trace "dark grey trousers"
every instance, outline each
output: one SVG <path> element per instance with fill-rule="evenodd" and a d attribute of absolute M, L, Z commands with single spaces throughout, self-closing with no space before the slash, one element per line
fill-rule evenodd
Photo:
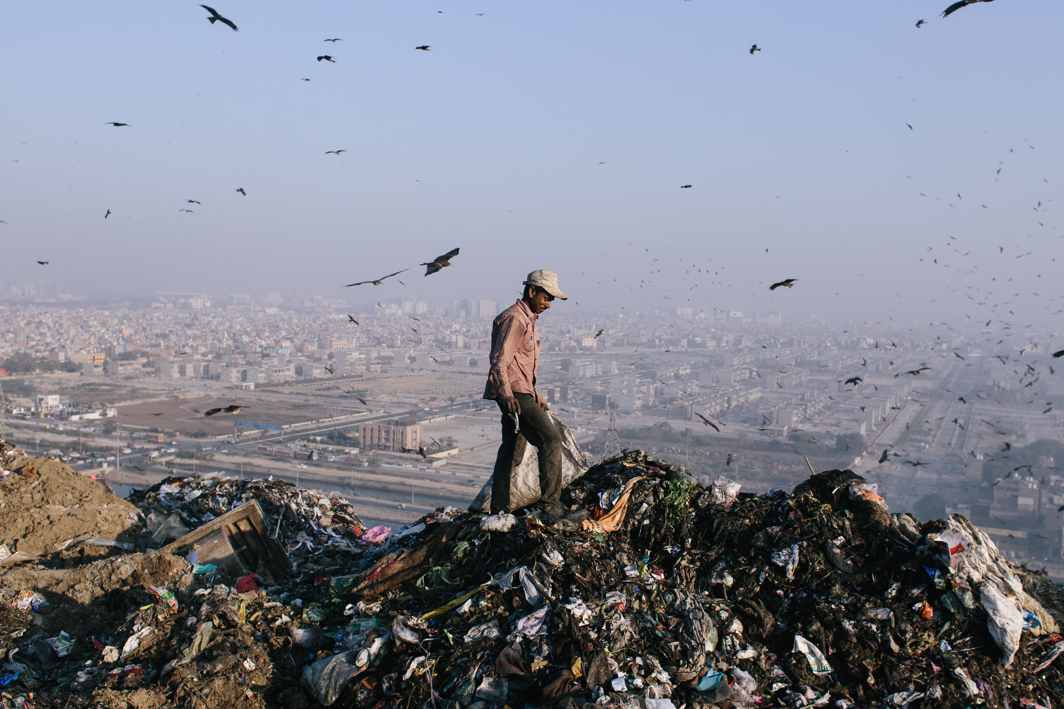
<path fill-rule="evenodd" d="M 541 497 L 546 509 L 555 514 L 560 514 L 562 446 L 561 436 L 552 418 L 534 399 L 532 395 L 519 393 L 515 395 L 520 409 L 519 417 L 520 433 L 526 440 L 537 448 Z M 502 413 L 502 442 L 499 448 L 493 473 L 491 507 L 491 512 L 510 511 L 510 482 L 518 436 L 515 432 L 513 417 L 504 410 L 501 402 L 497 402 Z"/>

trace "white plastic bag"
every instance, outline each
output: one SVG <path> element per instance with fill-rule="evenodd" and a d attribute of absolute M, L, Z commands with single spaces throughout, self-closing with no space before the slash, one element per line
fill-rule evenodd
<path fill-rule="evenodd" d="M 515 511 L 533 504 L 539 500 L 541 495 L 539 480 L 538 456 L 537 449 L 526 440 L 523 435 L 518 434 L 511 472 L 509 510 Z M 549 414 L 561 434 L 562 446 L 562 485 L 563 489 L 585 473 L 587 468 L 586 460 L 570 430 L 551 414 Z M 470 511 L 490 511 L 491 504 L 492 482 L 490 478 L 469 506 Z"/>

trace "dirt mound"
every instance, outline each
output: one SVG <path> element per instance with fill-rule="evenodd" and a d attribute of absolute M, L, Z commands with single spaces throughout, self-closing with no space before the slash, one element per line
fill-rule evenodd
<path fill-rule="evenodd" d="M 50 554 L 58 551 L 72 540 L 95 538 L 114 540 L 124 537 L 140 517 L 136 507 L 116 496 L 101 483 L 79 474 L 67 465 L 54 460 L 30 457 L 15 449 L 7 448 L 0 442 L 0 466 L 7 474 L 0 473 L 0 544 L 7 547 L 8 552 L 34 556 Z"/>

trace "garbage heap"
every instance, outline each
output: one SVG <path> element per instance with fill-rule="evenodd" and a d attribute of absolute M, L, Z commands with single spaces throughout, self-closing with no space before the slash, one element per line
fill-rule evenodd
<path fill-rule="evenodd" d="M 126 534 L 136 547 L 104 546 L 107 557 L 0 563 L 0 707 L 411 707 L 516 706 L 707 707 L 1060 706 L 1064 691 L 1064 639 L 1059 634 L 1061 589 L 1009 565 L 987 537 L 961 517 L 921 524 L 907 515 L 891 515 L 871 485 L 849 471 L 816 474 L 789 494 L 747 495 L 726 480 L 704 488 L 668 466 L 635 452 L 596 465 L 564 491 L 564 501 L 588 518 L 546 528 L 534 507 L 511 516 L 443 509 L 391 534 L 363 529 L 346 501 L 278 482 L 176 477 L 134 497 L 144 520 Z M 262 507 L 264 526 L 288 554 L 289 573 L 272 579 L 254 571 L 233 577 L 180 547 L 182 540 L 245 508 L 252 498 Z"/>
<path fill-rule="evenodd" d="M 134 491 L 127 499 L 144 514 L 144 528 L 154 546 L 173 541 L 250 500 L 257 501 L 269 526 L 269 537 L 280 544 L 294 567 L 305 573 L 316 570 L 334 570 L 361 553 L 366 529 L 349 500 L 337 494 L 299 488 L 288 482 L 271 479 L 247 480 L 216 474 L 201 476 L 171 477 L 148 489 Z"/>
<path fill-rule="evenodd" d="M 1064 645 L 1056 617 L 1024 589 L 1022 573 L 1006 562 L 986 535 L 959 516 L 922 525 L 908 515 L 891 515 L 872 485 L 847 470 L 817 473 L 789 494 L 747 495 L 726 480 L 704 488 L 668 466 L 636 452 L 597 465 L 565 491 L 565 501 L 590 516 L 572 529 L 544 528 L 535 512 L 511 516 L 470 515 L 432 525 L 398 542 L 363 575 L 350 598 L 357 602 L 348 635 L 303 672 L 304 684 L 321 704 L 343 706 L 525 706 L 697 707 L 1059 706 L 1064 700 Z"/>
<path fill-rule="evenodd" d="M 169 479 L 133 496 L 137 507 L 114 496 L 102 485 L 54 461 L 32 458 L 5 448 L 0 453 L 17 462 L 0 473 L 0 500 L 7 502 L 0 515 L 31 516 L 14 502 L 26 500 L 49 509 L 58 521 L 63 511 L 45 494 L 30 499 L 28 490 L 45 490 L 58 499 L 66 499 L 57 482 L 69 482 L 126 512 L 124 528 L 116 531 L 111 516 L 95 527 L 98 520 L 72 509 L 65 532 L 73 537 L 33 556 L 17 553 L 0 560 L 0 707 L 220 707 L 313 706 L 300 684 L 303 666 L 315 658 L 317 627 L 340 627 L 345 619 L 341 607 L 331 619 L 325 609 L 336 599 L 336 578 L 357 567 L 370 544 L 363 525 L 347 499 L 273 480 L 246 481 L 212 476 Z M 267 542 L 280 548 L 285 564 L 283 575 L 256 568 L 235 576 L 203 557 L 216 538 L 186 553 L 180 542 L 252 505 L 263 513 L 265 533 L 254 540 L 243 516 L 223 531 L 236 545 Z M 14 549 L 29 546 L 42 527 L 5 528 Z"/>

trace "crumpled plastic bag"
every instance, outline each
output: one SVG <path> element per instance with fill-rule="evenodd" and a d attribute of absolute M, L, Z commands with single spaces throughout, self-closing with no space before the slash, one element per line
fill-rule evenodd
<path fill-rule="evenodd" d="M 681 616 L 682 620 L 676 635 L 680 646 L 680 662 L 675 675 L 682 682 L 689 681 L 701 675 L 705 667 L 707 655 L 714 651 L 719 640 L 719 635 L 715 624 L 710 615 L 697 599 L 689 596 L 679 600 L 674 609 L 674 613 Z"/>
<path fill-rule="evenodd" d="M 164 516 L 154 511 L 149 513 L 146 519 L 146 526 L 151 535 L 152 540 L 158 544 L 164 544 L 178 539 L 187 534 L 191 531 L 176 511 Z"/>
<path fill-rule="evenodd" d="M 507 533 L 512 530 L 516 523 L 516 516 L 503 512 L 484 517 L 480 523 L 480 530 L 503 533 Z"/>
<path fill-rule="evenodd" d="M 541 495 L 539 480 L 538 455 L 536 447 L 527 442 L 523 435 L 519 434 L 511 472 L 509 510 L 515 511 L 536 503 Z M 581 451 L 572 432 L 560 421 L 550 414 L 561 435 L 562 445 L 562 488 L 566 487 L 574 480 L 582 476 L 587 469 L 587 463 L 584 455 Z M 491 503 L 492 482 L 489 478 L 468 508 L 472 511 L 490 511 Z"/>
<path fill-rule="evenodd" d="M 547 621 L 550 607 L 546 606 L 538 610 L 519 619 L 517 622 L 515 631 L 511 634 L 510 638 L 515 639 L 521 636 L 529 638 L 547 634 Z"/>
<path fill-rule="evenodd" d="M 771 561 L 775 564 L 785 569 L 786 576 L 789 580 L 793 580 L 799 563 L 800 553 L 800 546 L 796 543 L 788 547 L 776 551 L 771 554 Z"/>
<path fill-rule="evenodd" d="M 741 483 L 724 478 L 718 478 L 712 485 L 710 489 L 711 497 L 712 502 L 727 509 L 731 507 L 738 497 L 741 487 Z"/>
<path fill-rule="evenodd" d="M 385 635 L 376 638 L 368 645 L 359 650 L 350 650 L 323 658 L 305 667 L 302 676 L 303 684 L 322 705 L 329 706 L 335 703 L 349 683 L 379 659 L 389 638 Z"/>
<path fill-rule="evenodd" d="M 990 633 L 995 642 L 1002 650 L 1002 664 L 1006 667 L 1010 666 L 1019 648 L 1024 625 L 1024 616 L 1017 604 L 992 584 L 987 583 L 980 588 L 980 602 L 988 614 L 987 625 Z"/>
<path fill-rule="evenodd" d="M 527 566 L 522 565 L 496 577 L 493 582 L 504 591 L 520 585 L 524 593 L 526 601 L 533 607 L 537 607 L 543 604 L 547 590 L 543 583 L 531 572 Z"/>
<path fill-rule="evenodd" d="M 365 531 L 362 536 L 362 541 L 373 544 L 380 544 L 386 541 L 392 533 L 392 528 L 384 525 L 377 525 Z"/>
<path fill-rule="evenodd" d="M 813 673 L 819 675 L 829 674 L 833 671 L 827 659 L 821 650 L 811 642 L 805 638 L 799 635 L 794 635 L 794 642 L 793 651 L 802 653 L 808 662 L 810 668 Z"/>
<path fill-rule="evenodd" d="M 956 578 L 973 589 L 978 589 L 981 604 L 988 614 L 988 629 L 1002 652 L 1002 662 L 1007 666 L 1011 663 L 1018 649 L 1023 629 L 1025 611 L 1031 612 L 1038 618 L 1040 627 L 1034 634 L 1059 632 L 1059 626 L 1041 604 L 1024 590 L 1021 580 L 988 535 L 961 515 L 950 514 L 947 529 L 935 534 L 928 535 L 928 541 L 937 546 L 939 562 Z"/>

